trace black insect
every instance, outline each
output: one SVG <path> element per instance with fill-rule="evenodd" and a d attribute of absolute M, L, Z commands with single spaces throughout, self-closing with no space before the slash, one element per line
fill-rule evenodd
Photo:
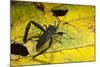
<path fill-rule="evenodd" d="M 45 51 L 48 50 L 51 46 L 53 41 L 53 35 L 60 35 L 60 36 L 63 36 L 63 34 L 65 34 L 64 32 L 56 32 L 59 27 L 60 24 L 60 22 L 57 23 L 57 24 L 54 25 L 50 25 L 48 27 L 46 27 L 46 29 L 43 28 L 41 25 L 33 21 L 31 21 L 27 24 L 26 29 L 25 29 L 24 38 L 23 39 L 24 42 L 27 42 L 28 39 L 27 39 L 27 36 L 28 36 L 28 31 L 29 31 L 30 27 L 31 24 L 33 24 L 35 26 L 39 29 L 44 33 L 40 34 L 40 35 L 36 36 L 36 38 L 38 38 L 38 40 L 37 39 L 36 50 L 40 49 L 43 45 L 49 41 L 49 44 L 48 47 L 41 51 L 37 54 L 35 56 L 33 56 L 33 58 L 37 57 L 39 55 L 45 52 Z M 60 43 L 61 38 L 58 42 Z M 46 25 L 45 25 L 46 26 Z M 68 34 L 67 35 L 68 35 Z M 34 36 L 35 37 L 35 36 Z M 71 37 L 70 37 L 71 38 Z"/>
<path fill-rule="evenodd" d="M 64 10 L 51 10 L 53 14 L 53 16 L 64 16 L 68 11 L 68 9 Z"/>
<path fill-rule="evenodd" d="M 60 35 L 61 37 L 59 41 L 57 42 L 62 43 L 60 42 L 63 35 L 63 34 L 67 34 L 63 32 L 56 32 L 59 27 L 60 23 L 61 23 L 59 19 L 58 19 L 58 23 L 57 23 L 54 25 L 49 25 L 48 28 L 45 24 L 46 28 L 45 30 L 40 24 L 39 24 L 33 21 L 30 21 L 27 25 L 24 33 L 23 42 L 25 43 L 29 40 L 31 40 L 31 38 L 28 39 L 27 36 L 28 38 L 28 34 L 30 27 L 31 23 L 32 24 L 42 31 L 43 33 L 37 36 L 32 37 L 34 38 L 38 38 L 36 46 L 36 50 L 40 49 L 44 44 L 45 46 L 45 42 L 46 44 L 49 40 L 50 41 L 48 47 L 46 48 L 42 51 L 37 54 L 32 58 L 34 58 L 43 53 L 51 47 L 53 39 L 53 35 Z M 14 43 L 11 44 L 11 54 L 19 55 L 23 56 L 27 56 L 29 53 L 26 47 L 22 44 L 14 42 Z M 63 16 L 67 13 L 65 12 L 68 12 L 68 10 L 52 10 L 54 16 L 58 18 L 58 15 L 59 16 Z M 67 35 L 72 39 L 68 34 Z M 39 7 L 37 4 L 38 8 L 39 8 Z M 42 7 L 41 10 L 43 9 Z M 42 5 L 41 3 L 40 5 Z"/>
<path fill-rule="evenodd" d="M 11 44 L 11 54 L 24 56 L 27 56 L 29 53 L 26 47 L 19 43 L 15 43 L 15 42 Z"/>
<path fill-rule="evenodd" d="M 29 40 L 31 40 L 31 37 L 30 39 L 26 38 L 28 37 L 28 33 L 30 28 L 31 23 L 32 24 L 42 31 L 43 33 L 37 36 L 32 37 L 34 38 L 38 38 L 36 46 L 36 50 L 40 49 L 44 44 L 45 46 L 45 42 L 46 44 L 49 40 L 49 44 L 47 48 L 45 48 L 45 49 L 34 56 L 32 57 L 34 58 L 43 53 L 51 47 L 53 39 L 53 35 L 60 35 L 61 37 L 59 41 L 57 39 L 56 42 L 57 40 L 60 44 L 62 42 L 60 42 L 63 35 L 63 34 L 67 34 L 63 32 L 56 32 L 59 27 L 59 26 L 61 22 L 60 22 L 58 18 L 58 23 L 57 23 L 54 25 L 49 25 L 48 28 L 45 24 L 46 28 L 45 30 L 40 24 L 39 24 L 33 21 L 30 21 L 27 25 L 24 33 L 23 42 L 25 43 Z M 26 47 L 24 46 L 23 45 L 23 44 L 16 43 L 12 43 L 11 46 L 11 53 L 16 55 L 27 56 L 29 53 Z M 65 15 L 68 10 L 52 10 L 52 11 L 54 14 L 54 16 L 61 16 Z M 68 34 L 67 35 L 72 39 Z"/>

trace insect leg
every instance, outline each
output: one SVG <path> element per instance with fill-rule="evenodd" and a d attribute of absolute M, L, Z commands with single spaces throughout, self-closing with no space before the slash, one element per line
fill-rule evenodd
<path fill-rule="evenodd" d="M 54 40 L 61 44 L 63 44 L 61 42 L 54 38 L 53 37 Z"/>
<path fill-rule="evenodd" d="M 47 30 L 47 27 L 44 23 L 43 28 L 44 26 Z"/>
<path fill-rule="evenodd" d="M 25 43 L 27 42 L 27 38 L 30 27 L 30 24 L 32 23 L 28 23 L 25 29 L 23 40 L 24 44 Z"/>
<path fill-rule="evenodd" d="M 58 33 L 54 33 L 60 35 L 61 37 L 59 41 L 60 43 L 63 35 L 64 34 L 66 34 L 70 39 L 74 39 L 67 34 L 68 33 L 60 32 L 56 32 Z"/>
<path fill-rule="evenodd" d="M 51 37 L 48 47 L 39 53 L 34 56 L 33 59 L 39 55 L 42 54 L 51 47 L 53 39 L 52 41 L 52 39 Z"/>
<path fill-rule="evenodd" d="M 45 29 L 39 24 L 33 21 L 30 21 L 30 23 L 31 23 L 42 31 L 45 32 Z"/>
<path fill-rule="evenodd" d="M 30 21 L 27 25 L 25 29 L 24 37 L 23 38 L 23 42 L 26 43 L 28 39 L 27 38 L 28 34 L 31 24 L 31 23 L 42 31 L 45 32 L 45 30 L 42 26 L 37 23 L 33 21 Z"/>
<path fill-rule="evenodd" d="M 64 33 L 65 32 L 56 32 L 58 33 L 54 33 L 60 35 L 61 37 L 59 41 L 60 43 L 62 38 L 62 37 Z"/>
<path fill-rule="evenodd" d="M 47 29 L 47 27 L 44 23 L 43 28 L 45 29 Z M 42 30 L 40 33 L 41 36 L 42 32 Z M 45 27 L 46 28 L 44 28 L 44 27 Z"/>
<path fill-rule="evenodd" d="M 56 17 L 58 20 L 58 22 L 56 26 L 58 28 L 61 22 L 59 18 L 56 16 Z"/>
<path fill-rule="evenodd" d="M 71 37 L 70 36 L 70 35 L 64 32 L 58 32 L 54 34 L 57 34 L 61 36 L 63 36 L 63 34 L 65 34 L 71 39 L 73 38 Z"/>
<path fill-rule="evenodd" d="M 32 38 L 40 38 L 40 34 L 39 36 L 33 36 L 27 40 L 32 40 Z"/>

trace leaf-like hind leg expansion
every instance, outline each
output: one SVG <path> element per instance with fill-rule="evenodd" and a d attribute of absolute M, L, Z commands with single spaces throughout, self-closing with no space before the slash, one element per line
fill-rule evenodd
<path fill-rule="evenodd" d="M 27 38 L 28 34 L 31 24 L 31 23 L 42 31 L 45 32 L 45 30 L 42 26 L 37 23 L 33 21 L 30 21 L 27 25 L 25 29 L 24 37 L 23 38 L 23 42 L 26 43 L 28 39 Z"/>
<path fill-rule="evenodd" d="M 51 37 L 48 47 L 39 53 L 34 56 L 33 59 L 39 55 L 42 54 L 51 47 L 53 39 L 52 41 L 52 39 Z"/>

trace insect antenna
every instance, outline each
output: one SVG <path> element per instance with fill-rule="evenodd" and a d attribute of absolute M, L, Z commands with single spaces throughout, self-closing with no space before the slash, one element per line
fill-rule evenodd
<path fill-rule="evenodd" d="M 82 19 L 93 18 L 95 17 L 93 16 L 89 17 L 85 17 L 79 18 L 72 20 L 68 21 L 64 23 L 62 24 L 64 25 L 69 23 L 67 22 L 72 22 L 77 21 Z"/>
<path fill-rule="evenodd" d="M 59 20 L 65 23 L 62 24 L 64 25 L 68 25 L 72 27 L 78 32 L 79 32 L 74 25 L 73 25 L 69 23 L 73 22 L 84 19 L 90 18 L 94 18 L 94 16 L 89 16 L 91 17 L 85 17 L 74 19 L 69 21 L 65 21 Z"/>

